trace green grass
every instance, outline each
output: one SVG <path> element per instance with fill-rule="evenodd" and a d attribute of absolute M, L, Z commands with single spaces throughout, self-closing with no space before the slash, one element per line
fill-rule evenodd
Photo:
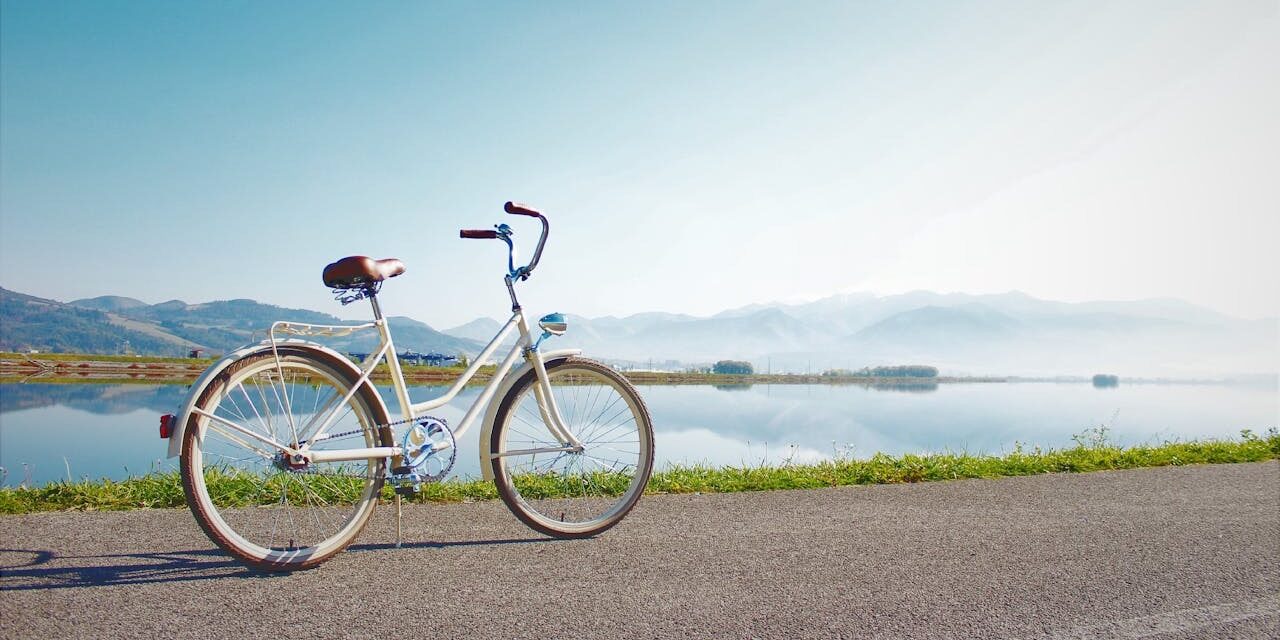
<path fill-rule="evenodd" d="M 1053 450 L 1016 448 L 1011 452 L 1000 456 L 950 453 L 892 456 L 878 454 L 866 460 L 838 459 L 807 465 L 752 466 L 724 468 L 700 467 L 677 467 L 655 473 L 649 484 L 648 493 L 728 492 L 815 488 L 872 484 L 892 484 L 975 478 L 990 478 L 1067 472 L 1074 473 L 1095 471 L 1195 464 L 1254 462 L 1280 458 L 1280 434 L 1273 428 L 1264 438 L 1245 430 L 1240 440 L 1212 440 L 1120 448 L 1105 442 L 1105 428 L 1078 436 L 1075 447 Z"/>
<path fill-rule="evenodd" d="M 1109 443 L 1106 428 L 1095 428 L 1078 435 L 1074 446 L 1062 449 L 1018 448 L 1004 455 L 978 455 L 955 453 L 892 456 L 879 454 L 864 460 L 841 458 L 814 464 L 749 465 L 721 468 L 702 465 L 674 466 L 654 472 L 646 491 L 651 494 L 708 493 L 801 489 L 855 485 L 908 483 L 973 478 L 984 478 L 1199 464 L 1253 462 L 1280 459 L 1280 431 L 1272 427 L 1264 436 L 1245 429 L 1238 439 L 1177 442 L 1121 448 Z M 0 513 L 7 514 L 75 510 L 116 510 L 181 507 L 185 505 L 180 479 L 176 471 L 136 477 L 121 481 L 103 480 L 64 481 L 37 488 L 0 487 Z M 495 499 L 498 493 L 491 482 L 453 480 L 425 486 L 414 502 L 462 502 Z M 253 504 L 247 483 L 231 477 L 210 478 L 210 489 L 228 503 Z M 335 483 L 333 478 L 322 478 L 310 487 L 334 501 L 352 501 L 359 493 L 358 482 Z M 532 480 L 523 489 L 526 493 L 553 496 L 561 490 L 555 480 Z M 390 488 L 383 488 L 383 498 L 391 498 Z"/>

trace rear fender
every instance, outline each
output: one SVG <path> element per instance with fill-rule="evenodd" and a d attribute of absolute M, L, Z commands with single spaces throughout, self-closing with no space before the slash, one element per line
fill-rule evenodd
<path fill-rule="evenodd" d="M 272 344 L 269 340 L 259 343 L 242 347 L 226 355 L 204 371 L 192 385 L 178 412 L 172 420 L 168 448 L 168 458 L 180 456 L 185 431 L 191 419 L 194 406 L 206 388 L 220 374 L 235 362 L 241 359 L 265 353 L 272 353 Z M 346 368 L 356 379 L 362 374 L 361 370 L 349 359 L 331 348 L 312 342 L 301 340 L 282 340 L 275 343 L 277 349 L 295 351 L 300 350 L 309 352 L 316 357 L 339 368 Z M 379 395 L 378 402 L 382 405 L 383 415 L 387 415 L 385 405 Z"/>
<path fill-rule="evenodd" d="M 533 369 L 527 361 L 520 366 L 512 370 L 500 383 L 486 410 L 478 446 L 480 466 L 485 481 L 493 481 L 494 477 L 491 467 L 489 453 L 493 427 L 497 412 L 502 401 L 514 385 L 524 374 Z M 549 367 L 558 362 L 580 354 L 582 349 L 564 349 L 560 350 L 542 352 L 541 356 L 545 367 Z"/>

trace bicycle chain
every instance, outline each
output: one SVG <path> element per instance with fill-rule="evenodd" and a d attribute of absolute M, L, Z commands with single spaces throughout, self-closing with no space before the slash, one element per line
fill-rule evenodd
<path fill-rule="evenodd" d="M 370 479 L 371 476 L 320 471 L 309 469 L 292 469 L 288 472 L 297 475 L 310 475 L 334 477 L 345 477 Z M 375 425 L 375 431 L 385 427 L 389 428 L 428 419 L 436 420 L 448 427 L 446 419 L 429 416 L 420 416 L 413 418 L 382 424 Z M 331 435 L 323 440 L 324 442 L 357 436 L 365 433 L 364 428 Z M 384 481 L 392 478 L 392 473 L 381 476 Z"/>
<path fill-rule="evenodd" d="M 433 419 L 439 421 L 447 426 L 447 421 L 442 418 L 436 418 L 432 416 L 422 416 L 415 418 L 402 420 L 383 424 L 379 424 L 374 426 L 375 431 L 384 427 L 393 427 L 418 421 L 424 419 Z M 324 441 L 335 440 L 365 434 L 363 429 L 349 431 L 333 434 L 325 438 Z"/>

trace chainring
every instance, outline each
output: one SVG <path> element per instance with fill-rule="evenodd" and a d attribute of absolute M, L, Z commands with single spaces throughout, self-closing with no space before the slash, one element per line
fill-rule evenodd
<path fill-rule="evenodd" d="M 419 482 L 437 482 L 443 479 L 451 470 L 456 460 L 457 454 L 456 440 L 446 421 L 442 419 L 428 416 L 419 419 L 405 434 L 402 444 L 404 465 L 410 468 Z"/>

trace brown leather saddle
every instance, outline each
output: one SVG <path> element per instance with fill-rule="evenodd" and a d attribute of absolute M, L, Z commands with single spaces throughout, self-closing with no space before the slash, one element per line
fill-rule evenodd
<path fill-rule="evenodd" d="M 385 280 L 399 275 L 405 272 L 405 266 L 400 260 L 392 258 L 377 260 L 364 256 L 350 256 L 329 264 L 324 268 L 322 276 L 325 286 L 335 289 L 351 289 L 372 287 Z"/>

